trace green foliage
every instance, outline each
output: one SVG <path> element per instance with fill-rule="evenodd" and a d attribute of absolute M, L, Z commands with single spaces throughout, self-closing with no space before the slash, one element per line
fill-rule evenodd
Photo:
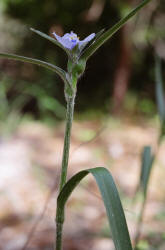
<path fill-rule="evenodd" d="M 151 147 L 149 146 L 145 146 L 142 154 L 141 165 L 141 172 L 140 176 L 139 185 L 137 191 L 141 191 L 143 196 L 143 198 L 140 210 L 138 219 L 137 228 L 135 236 L 134 245 L 135 243 L 135 250 L 138 250 L 143 249 L 143 244 L 141 245 L 139 241 L 141 232 L 141 225 L 142 227 L 144 213 L 147 200 L 147 191 L 149 183 L 150 176 L 153 165 L 154 157 L 156 157 L 151 154 Z M 137 193 L 138 195 L 138 192 Z M 145 247 L 145 244 L 144 245 Z"/>
<path fill-rule="evenodd" d="M 55 72 L 61 77 L 65 84 L 65 97 L 67 98 L 72 96 L 76 90 L 76 86 L 78 78 L 79 78 L 84 71 L 85 70 L 86 62 L 93 53 L 110 38 L 131 18 L 143 7 L 149 2 L 152 0 L 145 0 L 140 4 L 125 17 L 123 18 L 118 22 L 111 28 L 102 34 L 101 30 L 94 40 L 91 45 L 87 47 L 81 55 L 81 51 L 77 50 L 74 49 L 78 47 L 76 45 L 75 48 L 71 50 L 66 49 L 62 44 L 57 41 L 49 36 L 37 30 L 33 29 L 30 29 L 34 32 L 52 42 L 56 45 L 64 49 L 68 56 L 70 61 L 71 67 L 70 66 L 71 71 L 67 73 L 62 69 L 52 64 L 40 60 L 27 57 L 24 57 L 11 54 L 4 53 L 0 53 L 0 57 L 1 57 L 22 61 L 32 63 L 50 69 Z"/>
<path fill-rule="evenodd" d="M 147 241 L 146 240 L 142 240 L 138 243 L 137 250 L 148 250 L 149 249 L 149 245 Z"/>
<path fill-rule="evenodd" d="M 92 174 L 96 181 L 103 199 L 109 223 L 111 228 L 112 236 L 115 246 L 116 250 L 132 250 L 131 242 L 130 239 L 125 218 L 124 213 L 116 186 L 111 175 L 107 169 L 99 167 L 100 168 L 95 168 L 84 170 L 78 173 L 71 178 L 65 185 L 61 191 L 58 197 L 57 202 L 57 216 L 56 218 L 57 224 L 63 223 L 64 217 L 64 213 L 65 205 L 69 197 L 75 188 L 84 177 L 90 173 Z"/>
<path fill-rule="evenodd" d="M 64 146 L 61 170 L 60 193 L 57 200 L 56 225 L 56 250 L 62 250 L 62 230 L 64 219 L 64 211 L 66 202 L 73 190 L 81 180 L 89 173 L 93 175 L 100 190 L 106 210 L 109 223 L 111 227 L 112 236 L 116 250 L 132 250 L 132 247 L 126 222 L 123 210 L 116 186 L 110 173 L 104 168 L 95 168 L 82 171 L 75 175 L 66 183 L 67 172 L 69 159 L 69 154 L 71 130 L 74 110 L 74 105 L 77 87 L 77 83 L 78 79 L 85 69 L 86 63 L 90 56 L 114 34 L 132 17 L 151 0 L 145 0 L 132 11 L 118 22 L 110 29 L 103 33 L 102 32 L 92 41 L 91 45 L 86 48 L 83 47 L 84 51 L 82 54 L 81 51 L 76 45 L 74 49 L 68 51 L 50 37 L 39 31 L 31 29 L 36 33 L 59 46 L 63 48 L 68 55 L 69 59 L 68 69 L 67 73 L 59 67 L 41 60 L 4 53 L 0 53 L 0 57 L 2 57 L 35 64 L 51 70 L 59 75 L 65 83 L 64 91 L 67 104 L 66 121 L 66 127 L 64 141 Z M 146 148 L 144 152 L 141 180 L 141 184 L 143 188 L 145 196 L 147 188 L 149 176 L 152 164 L 151 161 L 151 155 L 150 148 Z M 45 98 L 44 104 L 46 104 L 48 109 L 52 109 L 52 99 Z"/>
<path fill-rule="evenodd" d="M 159 57 L 157 55 L 155 58 L 156 63 L 155 65 L 155 69 L 156 87 L 156 95 L 157 105 L 159 114 L 160 122 L 161 120 L 161 125 L 160 140 L 165 134 L 165 98 L 163 84 L 162 74 L 161 65 L 161 61 Z"/>
<path fill-rule="evenodd" d="M 16 60 L 29 63 L 35 64 L 42 67 L 46 68 L 55 72 L 61 77 L 64 82 L 66 81 L 66 75 L 65 71 L 58 67 L 49 63 L 36 59 L 31 58 L 27 57 L 20 56 L 12 54 L 2 53 L 0 53 L 0 57 Z"/>
<path fill-rule="evenodd" d="M 1 105 L 0 114 L 0 133 L 1 137 L 6 138 L 10 136 L 17 128 L 20 123 L 24 117 L 22 117 L 20 111 L 28 101 L 28 97 L 25 95 L 17 96 L 17 98 L 13 97 L 12 99 L 11 97 L 11 104 L 13 105 L 10 105 L 8 98 L 8 93 L 10 92 L 11 88 L 11 83 L 8 78 L 4 77 L 3 77 L 0 82 L 0 107 Z"/>
<path fill-rule="evenodd" d="M 129 20 L 131 18 L 142 8 L 149 2 L 152 0 L 145 0 L 140 4 L 133 10 L 127 15 L 118 22 L 111 28 L 105 32 L 97 39 L 95 43 L 94 43 L 89 47 L 86 50 L 82 56 L 82 58 L 86 60 L 102 45 L 111 37 Z"/>
<path fill-rule="evenodd" d="M 88 20 L 86 16 L 92 6 L 93 0 L 87 0 L 71 1 L 51 0 L 47 1 L 31 0 L 24 1 L 20 0 L 15 1 L 11 0 L 2 0 L 6 7 L 4 12 L 7 16 L 17 20 L 21 23 L 26 24 L 26 33 L 21 40 L 20 36 L 15 32 L 16 24 L 11 28 L 12 32 L 11 36 L 16 38 L 20 45 L 16 47 L 17 51 L 9 50 L 13 53 L 23 54 L 31 57 L 32 54 L 35 57 L 43 60 L 45 59 L 52 63 L 56 62 L 62 68 L 66 62 L 60 49 L 56 48 L 50 43 L 35 36 L 28 31 L 29 27 L 33 27 L 42 31 L 49 35 L 52 31 L 56 31 L 62 34 L 71 30 L 75 31 L 82 39 L 86 35 L 94 31 L 96 32 L 106 27 L 112 26 L 121 15 L 121 9 L 125 10 L 121 17 L 126 15 L 131 8 L 132 3 L 126 3 L 122 1 L 111 1 L 105 0 L 105 5 L 97 20 Z M 98 108 L 102 109 L 103 106 L 109 111 L 109 107 L 105 107 L 105 103 L 110 103 L 109 102 L 109 98 L 112 93 L 113 86 L 112 81 L 115 68 L 117 64 L 119 48 L 121 39 L 120 32 L 115 38 L 111 40 L 111 44 L 105 45 L 103 49 L 98 52 L 92 63 L 93 67 L 89 64 L 87 73 L 84 78 L 84 84 L 79 86 L 79 99 L 76 106 L 79 110 L 85 110 L 89 107 L 98 110 Z M 134 51 L 132 51 L 133 65 L 138 68 L 138 74 L 140 77 L 140 81 L 134 72 L 131 83 L 130 88 L 136 88 L 137 92 L 139 89 L 139 83 L 144 91 L 151 82 L 151 78 L 149 79 L 148 73 L 151 65 L 145 63 L 146 49 L 142 50 L 143 58 L 140 58 L 140 63 L 138 66 L 134 59 Z M 50 72 L 45 72 L 41 69 L 36 71 L 38 75 L 38 79 L 33 78 L 32 81 L 35 79 L 36 83 L 42 88 L 39 78 L 47 78 Z M 5 24 L 3 30 L 5 30 L 5 36 L 3 36 L 4 32 L 2 34 L 4 40 L 9 41 L 8 36 L 8 32 L 6 32 L 7 20 L 5 20 Z M 55 92 L 56 87 L 52 78 L 51 84 L 52 92 Z M 87 94 L 86 86 L 88 86 L 89 94 L 95 92 L 95 98 L 93 97 L 91 102 L 91 95 Z M 21 85 L 20 77 L 17 77 L 17 84 Z M 141 50 L 140 47 L 137 47 L 138 57 Z M 62 93 L 56 93 L 59 99 Z M 144 28 L 142 24 L 140 28 L 141 31 Z M 107 101 L 104 103 L 102 101 L 103 99 Z M 148 12 L 151 10 L 147 9 L 145 10 Z M 160 28 L 160 24 L 156 26 Z M 133 32 L 136 33 L 136 28 Z M 129 39 L 131 41 L 131 35 Z M 152 51 L 148 51 L 149 54 Z M 100 66 L 100 61 L 102 62 Z"/>
<path fill-rule="evenodd" d="M 50 111 L 58 117 L 58 118 L 63 119 L 65 118 L 65 114 L 66 110 L 63 105 L 62 105 L 53 97 L 47 96 L 46 92 L 44 96 L 43 94 L 43 97 L 38 98 L 38 102 L 39 102 L 38 104 L 40 108 L 41 112 L 42 112 L 45 114 L 44 116 L 46 117 L 46 112 L 47 114 L 49 110 Z"/>
<path fill-rule="evenodd" d="M 147 193 L 148 183 L 149 185 L 149 179 L 151 171 L 153 164 L 154 157 L 153 156 L 151 152 L 151 147 L 149 146 L 145 146 L 142 153 L 142 157 L 141 164 L 142 162 L 141 169 L 140 180 L 139 184 L 140 182 L 140 187 L 144 195 L 145 197 Z"/>
<path fill-rule="evenodd" d="M 144 114 L 147 115 L 153 116 L 154 112 L 156 115 L 156 109 L 154 103 L 151 99 L 144 98 L 143 100 L 142 98 L 138 104 L 138 110 Z"/>
<path fill-rule="evenodd" d="M 163 84 L 162 74 L 161 65 L 161 61 L 159 57 L 157 55 L 156 57 L 156 61 L 155 70 L 156 86 L 156 97 L 158 110 L 160 118 L 161 121 L 165 121 L 165 100 Z"/>
<path fill-rule="evenodd" d="M 140 232 L 143 219 L 143 216 L 147 199 L 147 191 L 149 183 L 149 180 L 154 160 L 156 156 L 157 155 L 152 155 L 150 146 L 145 146 L 142 154 L 141 167 L 141 171 L 139 183 L 139 187 L 138 187 L 137 191 L 141 190 L 143 194 L 143 198 L 139 219 L 138 217 L 138 222 L 137 231 L 135 239 L 135 250 L 146 249 L 148 249 L 148 245 L 144 244 L 147 242 L 142 242 L 144 243 L 143 245 L 140 241 L 139 243 L 140 236 Z M 159 138 L 158 139 L 158 150 L 160 145 L 163 135 L 164 137 L 165 131 L 165 100 L 162 77 L 161 66 L 160 58 L 156 56 L 155 59 L 155 70 L 156 88 L 156 92 L 157 106 L 161 125 Z"/>

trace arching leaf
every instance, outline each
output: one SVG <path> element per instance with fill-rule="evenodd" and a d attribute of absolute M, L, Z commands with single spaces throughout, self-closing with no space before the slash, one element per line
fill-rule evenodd
<path fill-rule="evenodd" d="M 10 59 L 12 59 L 24 62 L 35 64 L 42 67 L 46 68 L 55 72 L 61 77 L 64 82 L 66 82 L 66 72 L 62 69 L 50 63 L 36 59 L 31 58 L 27 57 L 25 57 L 13 54 L 4 53 L 0 53 L 0 57 Z"/>
<path fill-rule="evenodd" d="M 64 217 L 64 213 L 65 205 L 69 197 L 74 189 L 84 177 L 90 173 L 92 174 L 96 181 L 100 191 L 106 210 L 108 220 L 111 228 L 112 236 L 116 250 L 132 250 L 132 248 L 128 230 L 126 221 L 124 213 L 119 196 L 116 186 L 110 173 L 107 169 L 99 167 L 98 168 L 94 168 L 81 171 L 72 177 L 65 185 L 61 191 L 58 197 L 57 202 L 57 215 L 56 221 L 60 223 L 62 218 Z"/>

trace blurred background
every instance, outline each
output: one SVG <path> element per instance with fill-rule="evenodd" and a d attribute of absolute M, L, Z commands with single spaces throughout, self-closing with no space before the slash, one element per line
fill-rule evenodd
<path fill-rule="evenodd" d="M 165 48 L 165 6 L 163 0 L 153 0 L 103 46 L 89 60 L 85 73 L 78 83 L 78 90 L 75 109 L 75 118 L 73 128 L 69 176 L 81 169 L 98 166 L 106 166 L 111 172 L 119 188 L 132 239 L 135 234 L 140 200 L 132 202 L 138 184 L 140 169 L 140 157 L 144 145 L 151 145 L 155 150 L 159 133 L 159 122 L 155 94 L 155 54 L 161 56 L 164 70 Z M 64 87 L 59 77 L 52 72 L 33 65 L 0 58 L 0 187 L 0 250 L 37 249 L 45 250 L 52 249 L 55 228 L 54 221 L 59 173 L 63 145 L 65 110 Z M 91 33 L 96 33 L 102 29 L 108 29 L 140 2 L 127 0 L 42 0 L 0 0 L 0 51 L 32 57 L 47 61 L 66 69 L 67 58 L 63 51 L 48 41 L 31 32 L 30 26 L 50 35 L 54 31 L 60 35 L 73 30 L 82 39 Z M 107 250 L 114 249 L 113 244 L 109 237 L 109 232 L 104 209 L 94 182 L 88 177 L 73 194 L 68 204 L 68 211 L 66 216 L 64 249 L 71 250 L 75 249 L 80 250 Z M 162 144 L 158 153 L 151 179 L 149 194 L 142 231 L 140 249 L 161 250 L 165 249 L 165 212 L 164 208 L 165 202 L 165 157 L 164 153 L 165 145 Z"/>

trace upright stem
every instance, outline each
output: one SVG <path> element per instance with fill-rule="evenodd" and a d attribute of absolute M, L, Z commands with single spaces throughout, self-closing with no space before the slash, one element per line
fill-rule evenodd
<path fill-rule="evenodd" d="M 73 97 L 69 97 L 67 101 L 67 105 L 66 120 L 65 136 L 64 141 L 63 153 L 62 162 L 61 178 L 60 181 L 60 191 L 61 191 L 63 187 L 66 182 L 67 173 L 68 163 L 69 156 L 70 144 L 70 140 L 73 117 L 74 107 L 75 94 Z"/>
<path fill-rule="evenodd" d="M 140 212 L 140 215 L 138 219 L 138 223 L 137 227 L 136 234 L 134 242 L 134 250 L 138 250 L 138 244 L 141 232 L 141 228 L 143 220 L 145 209 L 147 197 L 145 197 L 147 196 L 143 197 L 143 200 Z"/>
<path fill-rule="evenodd" d="M 67 172 L 69 156 L 70 142 L 71 130 L 73 117 L 74 109 L 75 93 L 72 97 L 68 97 L 67 99 L 67 103 L 66 122 L 65 135 L 64 142 L 63 153 L 62 162 L 62 166 L 60 182 L 60 191 L 61 191 L 66 182 Z M 64 212 L 61 208 L 57 206 L 56 217 L 56 245 L 54 249 L 57 250 L 62 250 L 62 233 L 64 218 Z"/>

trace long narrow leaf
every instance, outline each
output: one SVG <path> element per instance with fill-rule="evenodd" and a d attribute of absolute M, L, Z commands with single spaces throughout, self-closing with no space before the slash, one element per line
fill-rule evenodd
<path fill-rule="evenodd" d="M 125 17 L 123 18 L 118 22 L 111 28 L 101 35 L 101 37 L 87 49 L 85 51 L 83 55 L 82 56 L 83 59 L 87 60 L 95 51 L 111 37 L 112 37 L 112 35 L 118 31 L 128 20 L 132 17 L 143 7 L 149 2 L 152 0 L 145 0 L 134 9 Z"/>
<path fill-rule="evenodd" d="M 155 66 L 155 70 L 156 86 L 156 95 L 157 103 L 160 119 L 161 121 L 165 121 L 165 100 L 163 84 L 162 76 L 161 63 L 160 58 L 156 56 L 155 61 L 156 61 Z"/>
<path fill-rule="evenodd" d="M 141 168 L 140 183 L 140 187 L 142 190 L 144 194 L 144 196 L 146 196 L 148 184 L 153 163 L 154 158 L 151 152 L 151 147 L 149 146 L 145 146 L 142 154 L 142 163 Z"/>
<path fill-rule="evenodd" d="M 49 36 L 46 34 L 40 31 L 36 30 L 32 28 L 30 28 L 30 30 L 44 38 L 48 40 L 59 47 L 63 49 L 68 55 L 70 58 L 70 53 L 68 49 L 62 46 L 61 43 L 59 43 L 56 39 L 51 37 L 52 36 Z"/>
<path fill-rule="evenodd" d="M 91 47 L 93 43 L 95 43 L 103 33 L 105 29 L 100 30 L 97 34 L 96 32 L 96 34 L 94 38 L 95 39 L 91 39 L 93 40 L 89 43 L 88 42 L 86 46 L 85 44 L 85 46 L 81 52 L 80 51 L 79 58 L 80 58 L 82 54 L 84 54 L 86 50 L 90 48 L 88 47 Z M 87 46 L 87 49 L 86 48 Z"/>
<path fill-rule="evenodd" d="M 35 64 L 39 66 L 41 66 L 48 69 L 53 71 L 57 73 L 62 79 L 64 81 L 66 81 L 66 72 L 60 68 L 52 64 L 40 60 L 27 57 L 25 57 L 13 54 L 1 53 L 0 52 L 0 57 L 10 59 L 12 59 L 24 62 Z"/>
<path fill-rule="evenodd" d="M 115 246 L 116 250 L 132 250 L 132 248 L 128 230 L 127 225 L 125 218 L 124 213 L 119 196 L 118 192 L 112 177 L 108 170 L 104 168 L 98 167 L 99 168 L 94 168 L 81 171 L 72 177 L 65 185 L 59 195 L 57 201 L 57 208 L 59 212 L 57 213 L 61 216 L 60 211 L 64 211 L 65 205 L 69 197 L 74 189 L 78 184 L 87 174 L 91 173 L 94 177 L 96 181 L 102 196 L 106 210 L 107 215 L 109 223 L 111 227 L 112 236 Z M 61 217 L 60 218 L 56 218 L 57 222 Z"/>

